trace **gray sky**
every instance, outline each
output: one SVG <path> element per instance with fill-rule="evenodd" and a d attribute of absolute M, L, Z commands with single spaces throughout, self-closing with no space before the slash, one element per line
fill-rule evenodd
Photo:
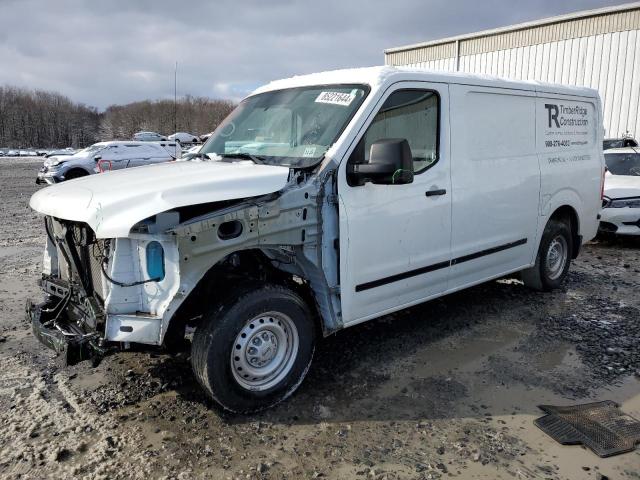
<path fill-rule="evenodd" d="M 384 1 L 346 0 L 301 1 L 281 0 L 181 0 L 0 0 L 0 83 L 58 91 L 77 101 L 102 108 L 111 104 L 146 99 L 173 98 L 173 63 L 178 60 L 178 93 L 237 100 L 257 86 L 273 79 L 331 69 L 382 64 L 384 48 L 512 24 L 580 10 L 625 3 L 621 0 L 388 0 Z"/>

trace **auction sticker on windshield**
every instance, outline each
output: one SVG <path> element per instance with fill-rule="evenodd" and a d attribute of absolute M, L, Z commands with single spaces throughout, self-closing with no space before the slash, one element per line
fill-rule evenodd
<path fill-rule="evenodd" d="M 325 103 L 345 106 L 349 106 L 355 98 L 355 95 L 352 93 L 339 92 L 323 91 L 318 96 L 315 101 L 317 103 Z"/>

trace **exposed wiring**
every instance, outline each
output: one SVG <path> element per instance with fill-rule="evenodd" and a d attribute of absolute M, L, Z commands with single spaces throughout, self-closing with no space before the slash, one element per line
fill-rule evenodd
<path fill-rule="evenodd" d="M 130 287 L 144 284 L 148 283 L 161 281 L 163 279 L 158 277 L 140 281 L 132 282 L 121 282 L 114 279 L 109 276 L 106 271 L 105 264 L 109 261 L 103 251 L 100 250 L 99 242 L 95 241 L 92 245 L 92 253 L 95 260 L 99 263 L 102 273 L 107 280 L 111 283 L 118 286 L 123 287 Z M 96 245 L 99 251 L 99 255 L 95 255 L 95 251 Z"/>
<path fill-rule="evenodd" d="M 106 258 L 100 262 L 101 269 L 103 274 L 108 281 L 113 284 L 123 287 L 130 287 L 144 284 L 154 282 L 158 282 L 162 280 L 162 279 L 158 277 L 150 279 L 139 281 L 127 283 L 128 282 L 120 282 L 111 278 L 106 272 L 105 267 L 105 263 L 108 263 Z"/>
<path fill-rule="evenodd" d="M 59 309 L 54 318 L 47 321 L 42 324 L 45 328 L 46 327 L 51 324 L 53 324 L 57 326 L 56 323 L 60 316 L 67 306 L 70 300 L 71 296 L 71 290 L 53 309 L 45 311 L 43 308 L 43 312 L 50 313 L 54 311 L 59 308 Z"/>

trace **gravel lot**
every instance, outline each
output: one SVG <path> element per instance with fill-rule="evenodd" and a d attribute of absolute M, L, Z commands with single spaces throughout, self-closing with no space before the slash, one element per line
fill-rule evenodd
<path fill-rule="evenodd" d="M 66 369 L 59 368 L 49 352 L 38 346 L 22 313 L 27 296 L 40 296 L 36 284 L 44 235 L 41 218 L 28 209 L 28 198 L 38 188 L 33 181 L 41 159 L 0 159 L 0 424 L 0 478 L 187 478 L 235 479 L 360 478 L 364 479 L 505 478 L 640 479 L 640 451 L 602 460 L 580 446 L 559 446 L 532 424 L 540 414 L 537 404 L 567 404 L 608 399 L 621 403 L 624 411 L 640 419 L 640 241 L 595 242 L 588 245 L 575 263 L 563 290 L 545 294 L 528 291 L 518 280 L 499 280 L 341 332 L 321 343 L 309 375 L 296 395 L 272 411 L 249 417 L 222 414 L 200 392 L 192 376 L 187 355 L 172 357 L 161 351 L 124 352 L 105 359 L 96 369 L 87 363 Z"/>

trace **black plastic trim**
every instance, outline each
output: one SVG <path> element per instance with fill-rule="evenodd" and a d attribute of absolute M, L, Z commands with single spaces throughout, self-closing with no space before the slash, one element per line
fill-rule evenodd
<path fill-rule="evenodd" d="M 488 255 L 519 246 L 527 243 L 527 239 L 525 238 L 519 240 L 502 245 L 494 247 L 471 254 L 452 259 L 451 264 L 452 266 L 457 264 L 462 263 L 482 257 Z"/>
<path fill-rule="evenodd" d="M 387 277 L 362 284 L 356 286 L 356 292 L 362 291 L 377 287 L 415 276 L 445 268 L 450 266 L 450 261 L 446 261 L 424 267 L 423 267 Z"/>
<path fill-rule="evenodd" d="M 359 292 L 374 288 L 401 280 L 435 271 L 479 258 L 488 255 L 526 244 L 528 239 L 524 238 L 513 242 L 494 247 L 446 261 L 404 272 L 355 286 L 355 291 Z"/>

